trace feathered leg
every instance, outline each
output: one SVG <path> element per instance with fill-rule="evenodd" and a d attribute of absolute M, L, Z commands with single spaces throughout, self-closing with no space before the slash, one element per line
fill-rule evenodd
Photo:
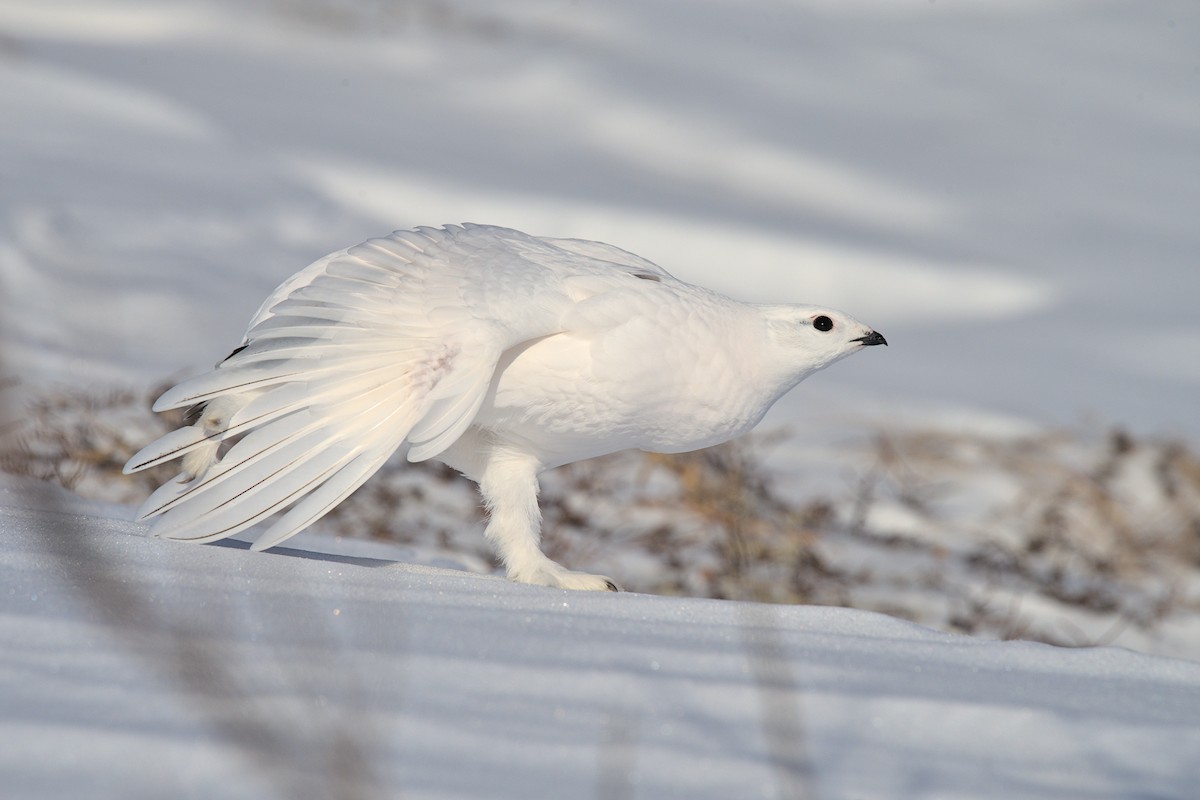
<path fill-rule="evenodd" d="M 579 590 L 619 591 L 619 587 L 608 577 L 569 570 L 545 556 L 539 547 L 542 518 L 538 504 L 537 461 L 528 455 L 511 450 L 502 444 L 487 441 L 488 436 L 472 430 L 442 457 L 448 463 L 477 481 L 490 517 L 484 533 L 505 565 L 508 578 L 516 582 Z"/>

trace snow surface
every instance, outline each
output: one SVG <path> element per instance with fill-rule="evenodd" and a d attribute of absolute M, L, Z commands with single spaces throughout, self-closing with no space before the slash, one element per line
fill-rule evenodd
<path fill-rule="evenodd" d="M 876 614 L 840 609 L 568 592 L 515 585 L 495 578 L 298 549 L 259 554 L 233 547 L 191 547 L 144 537 L 144 527 L 122 520 L 127 510 L 79 500 L 59 490 L 5 478 L 0 483 L 0 568 L 5 594 L 0 657 L 0 770 L 6 797 L 160 798 L 164 797 L 665 798 L 1186 798 L 1200 781 L 1200 665 L 1108 648 L 1064 650 L 1028 643 L 994 643 L 944 635 Z"/>
<path fill-rule="evenodd" d="M 996 429 L 1076 424 L 1086 414 L 1152 434 L 1200 435 L 1195 399 L 1200 388 L 1200 225 L 1200 6 L 1190 0 L 1066 2 L 720 2 L 513 0 L 509 2 L 322 0 L 4 0 L 0 15 L 0 384 L 145 387 L 207 367 L 234 346 L 253 310 L 280 280 L 325 253 L 394 228 L 467 220 L 608 241 L 654 260 L 678 276 L 749 299 L 841 305 L 889 337 L 887 357 L 852 359 L 795 391 L 769 418 L 827 444 L 862 428 L 864 418 L 933 420 Z M 868 612 L 632 596 L 583 596 L 510 585 L 501 580 L 392 563 L 415 555 L 402 549 L 321 554 L 335 542 L 309 537 L 287 552 L 260 554 L 147 540 L 124 506 L 106 506 L 3 477 L 0 499 L 0 795 L 7 797 L 907 797 L 1190 798 L 1200 782 L 1200 666 L 1108 648 L 1073 650 L 949 637 Z"/>

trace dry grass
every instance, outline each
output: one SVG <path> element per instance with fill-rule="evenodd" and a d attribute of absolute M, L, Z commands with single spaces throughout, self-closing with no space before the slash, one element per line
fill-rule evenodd
<path fill-rule="evenodd" d="M 182 420 L 180 415 L 152 416 L 146 398 L 127 390 L 112 389 L 93 393 L 65 390 L 35 396 L 0 432 L 0 471 L 59 484 L 84 496 L 119 502 L 140 501 L 151 490 L 175 474 L 169 467 L 163 467 L 133 476 L 122 476 L 121 469 L 125 460 L 150 439 L 172 428 Z"/>
<path fill-rule="evenodd" d="M 1182 442 L 1140 440 L 1120 430 L 1097 434 L 1055 432 L 1022 437 L 930 429 L 882 431 L 852 460 L 862 477 L 835 494 L 808 496 L 764 467 L 765 438 L 752 438 L 676 457 L 628 452 L 567 466 L 543 476 L 546 552 L 572 566 L 617 574 L 629 589 L 665 594 L 863 607 L 966 633 L 1076 645 L 1103 642 L 1131 628 L 1151 630 L 1173 615 L 1200 611 L 1200 599 L 1192 595 L 1200 569 L 1200 458 Z M 117 390 L 100 393 L 60 392 L 38 398 L 1 431 L 0 470 L 62 484 L 85 496 L 133 504 L 174 474 L 169 466 L 133 476 L 121 476 L 120 467 L 137 448 L 179 423 L 178 417 L 151 415 L 148 396 Z M 321 524 L 340 535 L 376 537 L 467 554 L 486 565 L 491 557 L 481 536 L 483 517 L 473 485 L 440 466 L 391 463 Z"/>
<path fill-rule="evenodd" d="M 959 592 L 964 606 L 946 621 L 963 632 L 981 632 L 1069 644 L 1091 643 L 1092 637 L 1064 621 L 1057 632 L 1046 627 L 1045 620 L 1022 609 L 1024 596 L 1110 618 L 1115 626 L 1153 627 L 1175 611 L 1195 611 L 1200 605 L 1186 590 L 1200 570 L 1200 459 L 1180 441 L 1139 440 L 1120 429 L 1097 434 L 1050 433 L 1024 437 L 990 437 L 984 434 L 929 430 L 881 433 L 874 444 L 874 479 L 856 503 L 856 523 L 864 533 L 886 535 L 889 520 L 904 519 L 897 538 L 936 554 L 973 577 L 972 585 Z"/>

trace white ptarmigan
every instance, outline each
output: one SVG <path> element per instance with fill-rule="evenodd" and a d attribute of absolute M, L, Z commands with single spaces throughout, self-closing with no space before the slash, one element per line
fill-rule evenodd
<path fill-rule="evenodd" d="M 127 473 L 182 457 L 182 473 L 151 494 L 137 518 L 157 517 L 154 535 L 202 543 L 230 536 L 284 511 L 253 545 L 258 551 L 275 545 L 322 517 L 371 476 L 399 448 L 414 462 L 436 457 L 478 483 L 490 515 L 485 532 L 514 581 L 576 589 L 617 589 L 611 578 L 566 570 L 539 550 L 538 474 L 556 466 L 629 448 L 672 454 L 721 443 L 751 429 L 777 399 L 810 374 L 866 346 L 887 344 L 883 336 L 841 312 L 810 305 L 749 305 L 677 279 L 653 263 L 613 246 L 592 241 L 535 237 L 510 229 L 470 224 L 396 232 L 323 257 L 279 286 L 254 315 L 242 344 L 213 370 L 168 389 L 153 406 L 156 411 L 190 406 L 186 425 L 147 445 L 124 465 Z"/>

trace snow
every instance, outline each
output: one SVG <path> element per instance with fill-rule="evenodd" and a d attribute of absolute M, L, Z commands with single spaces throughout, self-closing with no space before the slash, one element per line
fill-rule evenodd
<path fill-rule="evenodd" d="M 944 635 L 879 615 L 842 609 L 567 592 L 512 585 L 500 579 L 306 549 L 257 554 L 236 547 L 189 547 L 144 537 L 144 527 L 123 520 L 126 511 L 5 478 L 0 488 L 4 613 L 0 620 L 2 695 L 0 767 L 9 796 L 32 797 L 538 797 L 946 797 L 1187 797 L 1200 775 L 1194 756 L 1200 745 L 1200 665 L 1113 649 L 1064 650 L 1028 643 L 996 643 Z"/>
<path fill-rule="evenodd" d="M 806 446 L 778 452 L 774 467 L 816 485 L 855 481 L 844 454 L 876 420 L 931 422 L 1004 439 L 1095 418 L 1150 435 L 1197 438 L 1200 163 L 1200 7 L 1193 2 L 699 2 L 559 2 L 304 0 L 287 4 L 233 0 L 5 0 L 0 13 L 0 386 L 10 403 L 50 386 L 148 388 L 210 366 L 236 344 L 253 310 L 280 280 L 325 253 L 395 228 L 463 221 L 510 225 L 536 234 L 605 240 L 650 258 L 680 277 L 747 299 L 840 305 L 889 337 L 887 357 L 853 359 L 799 387 L 767 419 L 795 430 Z M 305 534 L 292 549 L 264 554 L 147 540 L 130 511 L 0 475 L 0 795 L 18 797 L 666 797 L 1192 797 L 1198 779 L 1200 666 L 1109 647 L 1075 650 L 951 637 L 870 612 L 627 595 L 596 597 L 533 589 L 433 566 L 452 563 L 433 541 L 400 547 Z M 945 503 L 952 522 L 1005 497 L 1010 485 L 981 475 Z M 1169 652 L 1195 653 L 1200 631 L 1195 613 L 1163 624 Z M 931 532 L 896 502 L 870 511 L 919 537 Z M 1141 472 L 1122 479 L 1122 490 L 1149 499 Z M 1194 569 L 1179 590 L 1196 595 Z M 913 570 L 944 567 L 915 557 Z"/>

